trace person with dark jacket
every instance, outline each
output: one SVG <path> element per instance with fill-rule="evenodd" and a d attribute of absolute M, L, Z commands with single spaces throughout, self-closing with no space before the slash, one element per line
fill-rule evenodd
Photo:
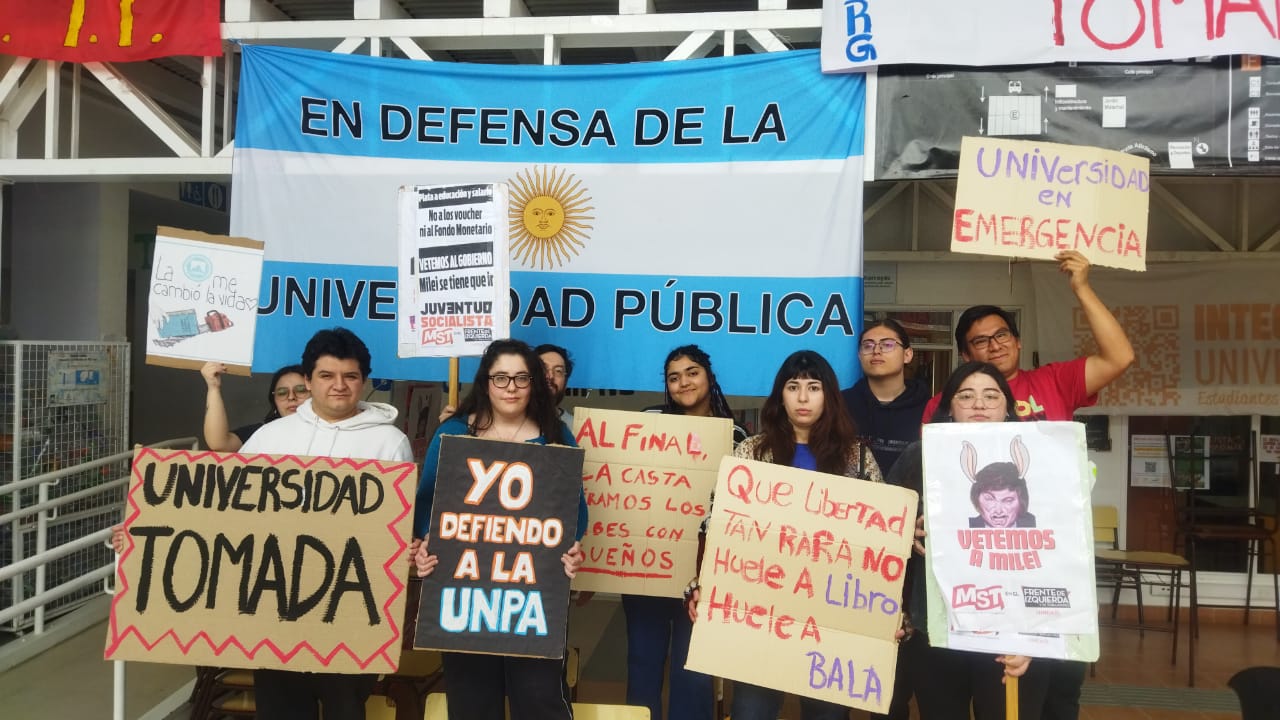
<path fill-rule="evenodd" d="M 913 356 L 909 336 L 901 324 L 894 320 L 886 318 L 868 324 L 860 336 L 858 348 L 863 377 L 851 387 L 842 391 L 843 402 L 859 434 L 869 445 L 880 468 L 887 474 L 907 445 L 920 439 L 920 416 L 930 397 L 929 389 L 924 383 L 905 378 L 905 368 Z"/>
<path fill-rule="evenodd" d="M 913 358 L 909 337 L 904 327 L 895 320 L 886 318 L 868 324 L 860 335 L 858 349 L 863 377 L 851 387 L 842 391 L 843 403 L 861 440 L 869 446 L 878 466 L 886 476 L 909 445 L 921 439 L 920 415 L 930 397 L 929 388 L 922 382 L 905 379 L 905 367 Z M 914 691 L 911 681 L 915 674 L 905 666 L 913 660 L 912 652 L 899 651 L 895 677 L 894 693 L 887 713 L 871 715 L 878 720 L 908 720 L 910 712 L 909 704 Z"/>

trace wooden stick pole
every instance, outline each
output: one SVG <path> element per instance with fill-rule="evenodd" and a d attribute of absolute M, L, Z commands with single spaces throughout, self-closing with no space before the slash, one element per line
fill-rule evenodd
<path fill-rule="evenodd" d="M 459 382 L 459 359 L 456 357 L 450 357 L 449 362 L 448 393 L 447 400 L 447 404 L 456 409 L 458 404 Z"/>
<path fill-rule="evenodd" d="M 1007 676 L 1004 678 L 1006 702 L 1006 720 L 1018 720 L 1019 716 L 1018 687 L 1018 677 Z"/>

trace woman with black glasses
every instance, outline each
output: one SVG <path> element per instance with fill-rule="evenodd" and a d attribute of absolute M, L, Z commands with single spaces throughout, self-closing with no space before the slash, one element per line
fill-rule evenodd
<path fill-rule="evenodd" d="M 438 559 L 426 550 L 441 440 L 443 435 L 465 435 L 509 442 L 576 445 L 570 430 L 558 417 L 542 361 L 530 346 L 519 340 L 497 340 L 485 350 L 471 388 L 454 415 L 440 424 L 427 449 L 416 499 L 414 527 L 415 547 L 411 555 L 420 578 L 432 573 Z M 449 717 L 470 720 L 503 720 L 508 699 L 513 720 L 569 720 L 572 716 L 563 659 L 555 659 L 445 652 L 443 656 L 446 691 Z M 566 575 L 573 578 L 584 557 L 578 541 L 562 558 Z M 580 540 L 587 526 L 587 506 L 579 484 L 580 499 L 575 540 Z"/>

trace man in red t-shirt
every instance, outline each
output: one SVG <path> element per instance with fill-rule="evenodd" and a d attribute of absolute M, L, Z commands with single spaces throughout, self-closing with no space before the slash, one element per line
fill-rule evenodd
<path fill-rule="evenodd" d="M 1025 371 L 1020 369 L 1020 334 L 1013 314 L 997 306 L 985 305 L 970 307 L 961 314 L 954 332 L 958 350 L 964 360 L 991 363 L 1005 376 L 1015 399 L 1017 416 L 1026 420 L 1070 421 L 1077 409 L 1095 404 L 1098 392 L 1119 377 L 1134 361 L 1134 351 L 1123 329 L 1088 283 L 1089 261 L 1077 251 L 1063 251 L 1055 256 L 1061 271 L 1070 276 L 1070 285 L 1079 302 L 1098 348 L 1098 353 Z M 1049 679 L 1042 720 L 1078 720 L 1080 691 L 1085 678 L 1085 663 L 1039 659 L 1032 663 L 1031 672 L 1046 672 Z M 936 395 L 926 406 L 923 421 L 929 423 L 940 400 Z"/>
<path fill-rule="evenodd" d="M 1070 285 L 1079 302 L 1098 348 L 1095 354 L 1064 362 L 1051 363 L 1032 370 L 1020 370 L 1020 333 L 1013 314 L 997 306 L 985 305 L 970 307 L 961 314 L 955 332 L 957 348 L 964 361 L 990 362 L 1002 373 L 1009 384 L 1015 398 L 1017 415 L 1022 419 L 1070 421 L 1077 409 L 1095 404 L 1098 392 L 1119 377 L 1134 362 L 1134 351 L 1123 329 L 1088 283 L 1089 261 L 1077 251 L 1063 251 L 1056 256 L 1061 271 L 1070 276 Z M 940 399 L 936 395 L 925 407 L 923 422 L 930 421 Z"/>

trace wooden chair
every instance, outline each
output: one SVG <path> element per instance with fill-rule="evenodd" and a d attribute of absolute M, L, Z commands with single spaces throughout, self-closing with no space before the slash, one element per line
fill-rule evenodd
<path fill-rule="evenodd" d="M 1095 548 L 1095 569 L 1098 586 L 1111 586 L 1113 590 L 1111 613 L 1111 620 L 1116 621 L 1120 594 L 1123 589 L 1135 590 L 1139 625 L 1144 624 L 1144 614 L 1140 572 L 1116 560 L 1121 557 L 1115 554 L 1120 551 L 1118 532 L 1118 511 L 1116 507 L 1094 505 L 1092 509 L 1092 517 L 1095 546 L 1104 546 Z M 1097 552 L 1099 549 L 1106 550 L 1105 556 Z"/>
<path fill-rule="evenodd" d="M 1138 629 L 1141 637 L 1148 630 L 1173 633 L 1171 664 L 1176 664 L 1180 618 L 1180 606 L 1183 572 L 1191 570 L 1191 565 L 1185 557 L 1172 553 L 1153 551 L 1133 551 L 1120 549 L 1118 537 L 1118 512 L 1113 506 L 1096 506 L 1093 515 L 1095 542 L 1110 542 L 1111 548 L 1095 549 L 1095 561 L 1100 581 L 1105 577 L 1114 587 L 1111 621 L 1105 625 Z M 1147 624 L 1143 611 L 1142 591 L 1143 587 L 1169 587 L 1170 599 L 1167 620 L 1172 620 L 1172 626 Z M 1138 623 L 1116 622 L 1116 607 L 1122 585 L 1136 589 L 1138 613 Z M 1196 626 L 1196 589 L 1194 572 L 1190 572 L 1192 631 L 1189 643 L 1189 685 L 1194 683 L 1195 632 Z"/>
<path fill-rule="evenodd" d="M 1257 507 L 1260 490 L 1256 461 L 1256 433 L 1250 432 L 1247 452 L 1201 455 L 1181 455 L 1176 452 L 1172 436 L 1167 439 L 1172 480 L 1185 504 L 1179 515 L 1179 537 L 1190 561 L 1190 575 L 1195 578 L 1198 545 L 1205 543 L 1235 542 L 1244 544 L 1246 568 L 1246 593 L 1243 617 L 1244 624 L 1249 625 L 1252 606 L 1252 589 L 1255 572 L 1261 573 L 1264 561 L 1269 558 L 1272 566 L 1273 596 L 1272 610 L 1275 614 L 1276 639 L 1280 641 L 1280 578 L 1275 531 L 1278 522 L 1276 508 L 1267 513 Z M 1251 506 L 1247 508 L 1220 508 L 1206 506 L 1198 497 L 1201 493 L 1196 484 L 1195 471 L 1214 460 L 1242 463 L 1249 485 Z M 1200 605 L 1193 592 L 1193 615 Z"/>
<path fill-rule="evenodd" d="M 228 716 L 239 717 L 254 717 L 256 713 L 256 706 L 253 694 L 253 670 L 211 667 L 198 667 L 197 672 L 197 681 L 193 691 L 191 720 L 209 720 Z"/>

